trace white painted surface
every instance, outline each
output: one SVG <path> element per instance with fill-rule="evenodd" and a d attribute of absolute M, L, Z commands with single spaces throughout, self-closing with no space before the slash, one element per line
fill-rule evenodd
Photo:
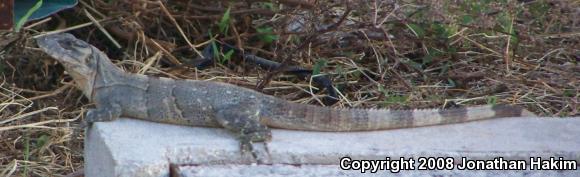
<path fill-rule="evenodd" d="M 273 130 L 273 141 L 268 144 L 271 165 L 260 165 L 248 166 L 243 164 L 251 164 L 253 160 L 249 155 L 242 156 L 239 151 L 239 143 L 226 131 L 221 129 L 180 126 L 154 123 L 130 119 L 122 119 L 112 122 L 95 123 L 88 132 L 85 144 L 85 172 L 88 177 L 105 176 L 169 176 L 170 163 L 178 167 L 177 172 L 195 176 L 220 176 L 215 174 L 246 176 L 292 175 L 297 176 L 368 176 L 357 171 L 341 171 L 338 166 L 340 157 L 349 156 L 355 159 L 384 159 L 388 156 L 392 159 L 418 157 L 453 157 L 457 163 L 462 156 L 471 159 L 492 159 L 496 157 L 507 159 L 529 160 L 530 157 L 562 157 L 580 162 L 580 118 L 505 118 L 460 124 L 382 131 L 340 133 Z M 459 175 L 495 176 L 498 172 L 488 171 L 420 171 L 416 170 L 398 174 L 414 176 Z M 534 171 L 517 173 L 513 171 L 514 176 L 560 176 L 565 175 L 580 176 L 578 170 L 559 172 Z M 386 174 L 391 172 L 383 171 L 376 174 Z"/>

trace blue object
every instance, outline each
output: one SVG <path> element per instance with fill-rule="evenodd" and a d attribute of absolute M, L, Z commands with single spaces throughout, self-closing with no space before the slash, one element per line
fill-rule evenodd
<path fill-rule="evenodd" d="M 71 8 L 77 5 L 78 0 L 43 0 L 42 6 L 38 9 L 29 17 L 27 21 L 29 21 L 43 18 L 58 12 L 65 9 Z M 14 22 L 18 22 L 39 0 L 15 0 L 14 5 Z"/>

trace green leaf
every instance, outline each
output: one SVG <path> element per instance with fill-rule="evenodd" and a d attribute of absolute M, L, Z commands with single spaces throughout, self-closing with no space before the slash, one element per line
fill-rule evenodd
<path fill-rule="evenodd" d="M 422 61 L 421 65 L 424 66 L 428 65 L 428 64 L 432 63 L 432 62 L 434 58 L 438 58 L 442 56 L 444 54 L 441 51 L 431 47 L 428 48 L 429 54 L 423 57 L 422 56 Z"/>
<path fill-rule="evenodd" d="M 411 23 L 409 24 L 408 25 L 408 26 L 418 38 L 423 38 L 425 35 L 425 30 L 423 28 L 416 24 Z"/>
<path fill-rule="evenodd" d="M 234 52 L 234 50 L 230 50 L 228 51 L 224 54 L 223 59 L 221 62 L 222 63 L 224 63 L 230 60 Z"/>
<path fill-rule="evenodd" d="M 351 72 L 352 77 L 357 78 L 361 78 L 362 72 L 361 70 L 356 70 L 353 72 Z"/>
<path fill-rule="evenodd" d="M 24 23 L 27 22 L 27 21 L 31 15 L 41 7 L 43 3 L 43 0 L 39 0 L 39 1 L 27 11 L 24 16 L 23 16 L 19 19 L 18 19 L 17 23 L 16 23 L 14 28 L 16 32 L 19 32 Z"/>
<path fill-rule="evenodd" d="M 4 74 L 5 70 L 4 61 L 2 60 L 0 60 L 0 75 Z"/>
<path fill-rule="evenodd" d="M 434 32 L 437 37 L 441 39 L 446 39 L 452 34 L 449 34 L 445 25 L 440 23 L 433 23 L 432 25 L 431 23 L 431 28 Z"/>
<path fill-rule="evenodd" d="M 488 96 L 490 97 L 486 97 L 486 100 L 487 104 L 492 105 L 496 105 L 497 103 L 498 98 L 495 96 Z"/>
<path fill-rule="evenodd" d="M 403 105 L 408 102 L 409 98 L 409 96 L 405 95 L 384 95 L 387 96 L 383 102 L 383 103 L 385 106 L 392 105 Z"/>
<path fill-rule="evenodd" d="M 449 85 L 448 83 L 448 86 L 453 88 L 457 87 L 457 85 L 455 81 L 449 78 L 448 81 Z"/>
<path fill-rule="evenodd" d="M 322 68 L 326 66 L 327 64 L 327 60 L 323 59 L 318 59 L 313 67 L 312 75 L 316 75 L 320 74 Z"/>
<path fill-rule="evenodd" d="M 507 33 L 509 34 L 511 39 L 510 39 L 512 44 L 517 44 L 519 40 L 516 33 L 512 19 L 511 15 L 507 13 L 504 12 L 499 14 L 498 20 L 500 24 L 501 25 L 499 25 L 503 32 Z"/>
<path fill-rule="evenodd" d="M 220 61 L 220 57 L 218 48 L 216 42 L 214 38 L 212 38 L 211 41 L 210 46 L 211 44 L 212 55 L 213 53 L 214 60 Z M 209 36 L 213 36 L 211 29 L 208 31 L 209 35 Z"/>
<path fill-rule="evenodd" d="M 214 58 L 218 60 L 219 61 L 221 61 L 221 57 L 216 43 L 215 40 L 212 40 L 211 44 L 212 46 L 212 52 L 214 56 Z"/>
<path fill-rule="evenodd" d="M 474 20 L 474 18 L 470 15 L 463 15 L 461 18 L 461 23 L 465 25 L 467 25 L 471 24 Z"/>
<path fill-rule="evenodd" d="M 564 90 L 563 92 L 563 96 L 566 97 L 572 97 L 576 94 L 575 93 L 573 90 L 569 89 L 568 90 Z"/>
<path fill-rule="evenodd" d="M 30 136 L 28 131 L 26 131 L 26 133 L 24 135 L 24 149 L 23 153 L 24 161 L 28 161 L 30 158 Z M 24 168 L 23 172 L 23 176 L 28 176 L 28 165 L 25 165 Z"/>
<path fill-rule="evenodd" d="M 348 74 L 347 74 L 345 69 L 339 65 L 337 67 L 336 65 L 335 72 L 336 73 L 340 76 L 344 78 L 346 81 L 348 77 Z"/>
<path fill-rule="evenodd" d="M 384 87 L 382 84 L 378 84 L 378 88 L 377 88 L 379 92 L 380 92 L 384 95 L 388 95 L 389 93 Z"/>
<path fill-rule="evenodd" d="M 405 63 L 409 65 L 418 70 L 423 70 L 423 65 L 419 63 L 409 60 L 405 61 L 402 61 Z"/>
<path fill-rule="evenodd" d="M 538 19 L 539 21 L 543 21 L 543 18 L 544 20 L 546 14 L 548 13 L 550 9 L 550 5 L 547 2 L 543 1 L 537 1 L 532 3 L 531 3 L 529 7 L 529 11 L 530 11 L 534 18 Z"/>
<path fill-rule="evenodd" d="M 273 34 L 273 30 L 272 27 L 265 27 L 261 28 L 257 28 L 256 31 L 259 33 L 258 36 L 260 40 L 266 43 L 271 43 L 276 40 L 278 40 L 278 36 Z"/>
<path fill-rule="evenodd" d="M 270 2 L 264 2 L 260 4 L 263 6 L 262 7 L 266 9 L 273 10 L 277 10 L 275 9 L 274 8 L 274 4 Z"/>
<path fill-rule="evenodd" d="M 227 30 L 228 31 L 230 20 L 230 9 L 232 8 L 228 8 L 222 17 L 218 25 L 219 29 L 222 34 L 226 34 Z"/>
<path fill-rule="evenodd" d="M 35 148 L 40 148 L 46 144 L 48 142 L 49 138 L 47 135 L 42 135 L 36 139 L 36 143 L 34 144 Z"/>
<path fill-rule="evenodd" d="M 449 61 L 446 61 L 441 67 L 441 71 L 439 72 L 439 76 L 441 76 L 448 72 L 450 67 L 451 67 L 451 65 Z"/>

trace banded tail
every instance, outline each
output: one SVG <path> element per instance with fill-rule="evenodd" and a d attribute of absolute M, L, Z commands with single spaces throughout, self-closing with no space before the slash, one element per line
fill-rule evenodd
<path fill-rule="evenodd" d="M 460 108 L 442 109 L 393 110 L 383 109 L 337 109 L 292 103 L 284 106 L 275 108 L 271 112 L 271 116 L 266 116 L 264 121 L 268 126 L 286 129 L 317 131 L 365 131 L 407 128 L 446 124 L 450 124 L 497 118 L 529 116 L 535 116 L 534 114 L 519 106 L 505 105 L 490 105 Z"/>

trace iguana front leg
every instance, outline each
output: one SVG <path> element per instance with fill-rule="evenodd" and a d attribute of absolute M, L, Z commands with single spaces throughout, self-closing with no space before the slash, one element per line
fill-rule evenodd
<path fill-rule="evenodd" d="M 257 163 L 262 163 L 264 159 L 260 159 L 252 144 L 252 143 L 257 142 L 265 142 L 271 140 L 271 132 L 268 127 L 260 123 L 259 110 L 256 105 L 251 103 L 249 104 L 232 104 L 225 106 L 219 107 L 216 111 L 216 118 L 219 123 L 226 129 L 232 132 L 237 135 L 240 142 L 240 147 L 243 153 L 250 152 L 254 158 L 259 162 Z M 265 146 L 267 154 L 267 147 Z"/>
<path fill-rule="evenodd" d="M 82 126 L 83 128 L 93 123 L 93 122 L 97 122 L 112 121 L 120 117 L 122 110 L 121 106 L 119 104 L 109 103 L 107 104 L 98 105 L 98 107 L 94 109 L 90 109 L 87 113 L 85 118 L 85 122 L 83 122 Z"/>
<path fill-rule="evenodd" d="M 73 136 L 75 137 L 79 135 L 80 135 L 80 131 L 83 130 L 89 126 L 94 122 L 112 121 L 120 117 L 122 110 L 121 106 L 117 104 L 105 104 L 103 105 L 99 105 L 97 108 L 93 109 L 89 109 L 85 117 L 85 121 L 82 121 L 80 125 L 80 129 L 77 130 L 73 132 Z"/>

